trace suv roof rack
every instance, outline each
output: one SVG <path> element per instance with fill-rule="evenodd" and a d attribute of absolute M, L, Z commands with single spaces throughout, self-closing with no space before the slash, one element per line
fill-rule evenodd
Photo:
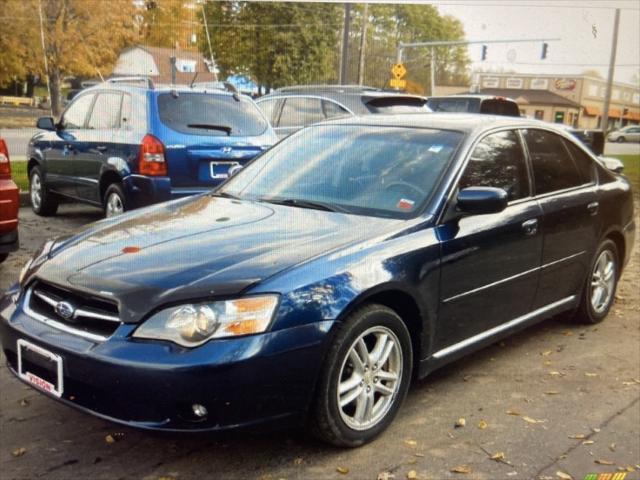
<path fill-rule="evenodd" d="M 116 77 L 108 79 L 105 83 L 118 83 L 134 85 L 144 83 L 146 87 L 153 90 L 155 86 L 153 82 L 150 78 L 142 76 L 130 76 L 128 77 Z"/>
<path fill-rule="evenodd" d="M 343 85 L 335 84 L 329 85 L 323 84 L 325 85 L 305 85 L 282 87 L 275 90 L 275 92 L 292 92 L 308 90 L 312 89 L 321 90 L 336 90 L 359 91 L 380 91 L 381 89 L 374 87 L 358 85 Z"/>

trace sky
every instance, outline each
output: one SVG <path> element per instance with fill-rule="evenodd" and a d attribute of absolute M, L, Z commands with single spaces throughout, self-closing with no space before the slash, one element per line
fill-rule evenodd
<path fill-rule="evenodd" d="M 493 71 L 514 71 L 518 73 L 539 73 L 575 75 L 587 70 L 597 70 L 606 79 L 611 49 L 615 8 L 621 8 L 616 65 L 614 79 L 619 82 L 630 83 L 634 75 L 640 75 L 640 0 L 587 1 L 583 0 L 443 0 L 429 3 L 436 5 L 441 13 L 454 16 L 463 23 L 467 40 L 505 40 L 539 38 L 559 38 L 559 41 L 549 41 L 547 60 L 541 60 L 542 42 L 502 44 L 487 44 L 487 59 L 481 62 L 481 44 L 467 47 L 472 68 Z"/>

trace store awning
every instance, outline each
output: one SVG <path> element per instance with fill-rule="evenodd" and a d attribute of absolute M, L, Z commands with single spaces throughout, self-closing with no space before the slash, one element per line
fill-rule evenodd
<path fill-rule="evenodd" d="M 592 106 L 584 106 L 584 111 L 585 115 L 592 116 L 597 116 L 601 114 L 600 110 L 598 107 Z"/>

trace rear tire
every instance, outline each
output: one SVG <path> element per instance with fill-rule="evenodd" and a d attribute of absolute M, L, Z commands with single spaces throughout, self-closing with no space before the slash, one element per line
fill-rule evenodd
<path fill-rule="evenodd" d="M 39 166 L 35 166 L 30 170 L 29 183 L 29 190 L 32 209 L 38 216 L 52 216 L 57 212 L 59 201 L 55 195 L 49 192 L 45 184 L 41 170 Z"/>
<path fill-rule="evenodd" d="M 123 213 L 128 210 L 127 200 L 123 189 L 121 183 L 112 183 L 106 190 L 103 200 L 103 206 L 105 217 L 108 218 L 114 217 Z"/>
<path fill-rule="evenodd" d="M 608 238 L 600 246 L 596 252 L 584 286 L 581 302 L 573 318 L 580 323 L 589 324 L 595 324 L 601 322 L 608 314 L 614 302 L 619 273 L 619 254 L 616 244 Z"/>
<path fill-rule="evenodd" d="M 7 253 L 0 253 L 0 263 L 4 262 L 8 257 L 9 254 Z"/>
<path fill-rule="evenodd" d="M 328 352 L 316 390 L 316 398 L 311 414 L 311 427 L 314 435 L 324 441 L 340 447 L 357 447 L 372 440 L 390 425 L 398 411 L 408 391 L 413 363 L 411 338 L 407 327 L 397 313 L 385 306 L 374 304 L 362 307 L 350 314 L 344 322 L 338 326 Z"/>
<path fill-rule="evenodd" d="M 620 137 L 615 141 L 618 143 L 625 143 L 625 137 Z"/>

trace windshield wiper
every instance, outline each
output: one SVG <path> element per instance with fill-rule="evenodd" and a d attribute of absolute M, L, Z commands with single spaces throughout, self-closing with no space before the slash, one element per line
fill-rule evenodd
<path fill-rule="evenodd" d="M 224 131 L 229 137 L 231 135 L 232 129 L 231 127 L 224 125 L 202 124 L 187 124 L 187 128 L 204 129 Z"/>
<path fill-rule="evenodd" d="M 238 200 L 242 199 L 240 197 L 234 194 L 225 191 L 219 192 L 214 191 L 211 195 L 212 196 L 213 196 L 232 199 Z"/>
<path fill-rule="evenodd" d="M 322 202 L 301 199 L 268 197 L 261 197 L 257 199 L 264 202 L 282 205 L 291 206 L 302 208 L 314 209 L 333 212 L 346 212 L 346 210 L 335 205 Z"/>

